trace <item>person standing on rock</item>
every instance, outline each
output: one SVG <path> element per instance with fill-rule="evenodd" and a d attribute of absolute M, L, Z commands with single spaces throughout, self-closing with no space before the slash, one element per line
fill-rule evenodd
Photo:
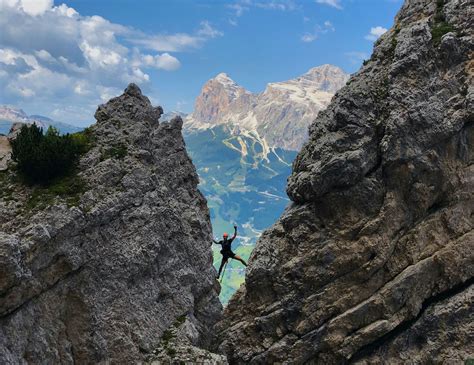
<path fill-rule="evenodd" d="M 239 256 L 234 253 L 231 248 L 231 244 L 237 235 L 237 227 L 238 226 L 234 225 L 234 233 L 233 237 L 229 239 L 227 233 L 223 233 L 223 240 L 219 241 L 213 240 L 214 243 L 223 246 L 220 252 L 222 255 L 222 259 L 218 273 L 217 279 L 221 274 L 222 270 L 224 266 L 227 262 L 230 257 L 241 262 L 245 267 L 248 264 Z"/>

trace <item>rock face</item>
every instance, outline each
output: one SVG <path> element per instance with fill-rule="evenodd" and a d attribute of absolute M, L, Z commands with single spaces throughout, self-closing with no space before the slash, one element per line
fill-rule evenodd
<path fill-rule="evenodd" d="M 224 365 L 228 364 L 226 357 L 223 355 L 212 353 L 199 347 L 193 346 L 186 335 L 188 330 L 186 324 L 182 320 L 182 316 L 178 318 L 163 335 L 159 345 L 152 353 L 147 355 L 145 360 L 145 364 L 158 365 L 164 364 L 169 365 L 195 364 L 216 365 Z"/>
<path fill-rule="evenodd" d="M 160 107 L 155 108 L 133 83 L 126 89 L 124 94 L 99 107 L 96 113 L 97 122 L 88 132 L 93 146 L 81 159 L 76 180 L 85 187 L 76 200 L 56 197 L 44 208 L 35 207 L 33 203 L 43 189 L 21 186 L 4 173 L 0 176 L 2 187 L 0 205 L 0 364 L 35 363 L 133 363 L 144 360 L 160 342 L 163 334 L 179 317 L 184 322 L 189 343 L 204 346 L 209 338 L 209 329 L 217 321 L 221 308 L 218 297 L 211 253 L 211 229 L 206 201 L 197 189 L 198 177 L 185 149 L 181 133 L 182 119 L 176 118 L 166 124 L 157 122 L 162 112 Z M 3 195 L 9 189 L 10 197 Z"/>
<path fill-rule="evenodd" d="M 230 363 L 304 363 L 329 364 L 359 363 L 364 364 L 397 363 L 461 363 L 474 356 L 473 341 L 474 308 L 472 304 L 474 278 L 474 101 L 474 49 L 473 4 L 467 1 L 406 0 L 395 21 L 395 26 L 377 41 L 372 57 L 335 97 L 330 105 L 311 126 L 309 140 L 295 160 L 287 191 L 293 203 L 271 229 L 265 231 L 252 254 L 244 284 L 230 302 L 218 327 L 220 342 L 217 347 L 228 356 Z"/>
<path fill-rule="evenodd" d="M 0 136 L 0 171 L 2 171 L 6 170 L 11 159 L 11 148 L 10 143 L 8 137 L 4 136 Z"/>
<path fill-rule="evenodd" d="M 323 65 L 312 69 L 296 79 L 268 84 L 264 92 L 257 94 L 253 94 L 238 85 L 223 72 L 207 82 L 203 87 L 201 93 L 196 100 L 194 112 L 185 119 L 185 128 L 189 130 L 196 129 L 200 130 L 210 128 L 220 124 L 230 124 L 240 130 L 256 133 L 270 147 L 294 151 L 299 150 L 308 137 L 307 132 L 308 126 L 318 113 L 326 107 L 337 90 L 344 86 L 349 76 L 339 68 L 331 65 Z"/>
<path fill-rule="evenodd" d="M 166 113 L 161 116 L 160 119 L 161 122 L 167 122 L 172 120 L 173 118 L 178 116 L 182 118 L 182 119 L 186 118 L 187 114 L 182 112 L 176 111 L 172 111 L 167 113 Z"/>
<path fill-rule="evenodd" d="M 214 78 L 208 81 L 203 87 L 200 94 L 197 98 L 195 104 L 195 108 L 192 117 L 194 122 L 199 123 L 208 123 L 212 125 L 223 123 L 227 119 L 227 115 L 231 112 L 238 112 L 249 102 L 252 97 L 251 93 L 246 90 L 237 84 L 225 73 L 220 73 Z"/>
<path fill-rule="evenodd" d="M 24 124 L 20 122 L 15 122 L 10 127 L 8 135 L 0 135 L 0 171 L 7 171 L 9 164 L 12 159 L 12 152 L 11 141 L 15 139 Z"/>

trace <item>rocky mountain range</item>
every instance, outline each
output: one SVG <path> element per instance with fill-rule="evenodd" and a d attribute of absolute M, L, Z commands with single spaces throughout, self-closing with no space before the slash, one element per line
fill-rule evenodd
<path fill-rule="evenodd" d="M 22 109 L 9 106 L 5 105 L 0 105 L 0 134 L 7 135 L 11 127 L 14 123 L 33 124 L 37 125 L 45 130 L 50 126 L 57 128 L 61 133 L 74 133 L 79 131 L 83 129 L 69 124 L 56 121 L 44 116 L 38 115 L 27 115 Z"/>
<path fill-rule="evenodd" d="M 230 124 L 244 130 L 256 132 L 268 147 L 280 148 L 285 150 L 298 151 L 307 139 L 307 128 L 321 110 L 327 106 L 338 89 L 345 85 L 350 76 L 336 66 L 328 65 L 313 68 L 303 75 L 289 81 L 270 83 L 262 93 L 253 94 L 237 84 L 225 73 L 221 73 L 205 84 L 196 100 L 193 113 L 185 118 L 185 127 L 187 131 L 207 129 L 220 124 Z"/>
<path fill-rule="evenodd" d="M 309 139 L 295 159 L 286 190 L 292 202 L 272 226 L 263 233 L 251 255 L 245 281 L 223 311 L 218 299 L 219 287 L 212 264 L 210 212 L 198 186 L 198 176 L 185 147 L 180 116 L 161 123 L 162 108 L 153 106 L 136 85 L 130 84 L 123 94 L 96 109 L 96 122 L 86 133 L 91 148 L 81 157 L 71 189 L 24 185 L 10 164 L 0 175 L 0 364 L 45 363 L 100 363 L 319 364 L 469 364 L 474 358 L 474 88 L 474 4 L 464 0 L 405 0 L 392 28 L 376 42 L 372 56 L 310 125 Z M 228 145 L 248 145 L 252 139 L 238 141 L 239 133 Z M 211 134 L 221 125 L 204 129 Z"/>
<path fill-rule="evenodd" d="M 234 244 L 237 253 L 247 259 L 262 231 L 270 226 L 282 213 L 289 201 L 285 193 L 286 181 L 291 171 L 291 164 L 297 154 L 295 150 L 306 140 L 308 125 L 327 105 L 334 94 L 347 80 L 348 75 L 335 66 L 325 65 L 313 69 L 296 79 L 268 84 L 264 92 L 260 94 L 253 94 L 238 85 L 223 72 L 207 82 L 196 100 L 194 113 L 184 117 L 184 135 L 187 148 L 200 177 L 200 189 L 208 200 L 214 232 L 219 236 L 225 231 L 232 229 L 232 221 L 239 224 L 239 237 Z M 244 280 L 244 271 L 241 265 L 232 261 L 226 271 L 220 296 L 222 303 L 226 303 Z M 219 248 L 215 247 L 215 262 L 220 265 Z M 172 112 L 163 119 L 169 119 L 178 113 Z"/>
<path fill-rule="evenodd" d="M 244 283 L 230 301 L 218 326 L 219 339 L 217 349 L 228 356 L 229 362 L 236 364 L 288 363 L 335 364 L 467 364 L 474 360 L 474 94 L 474 4 L 468 1 L 406 0 L 395 20 L 394 26 L 377 41 L 372 56 L 337 94 L 327 109 L 321 112 L 310 128 L 310 138 L 296 158 L 287 188 L 292 203 L 275 224 L 263 233 L 251 256 Z"/>

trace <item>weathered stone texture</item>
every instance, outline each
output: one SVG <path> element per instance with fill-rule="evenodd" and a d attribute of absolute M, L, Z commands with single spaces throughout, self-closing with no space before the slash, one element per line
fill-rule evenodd
<path fill-rule="evenodd" d="M 273 226 L 263 234 L 251 257 L 245 283 L 230 302 L 218 327 L 220 337 L 219 350 L 227 354 L 231 363 L 292 363 L 340 364 L 353 362 L 366 363 L 450 363 L 474 357 L 472 344 L 473 328 L 472 284 L 474 275 L 474 79 L 474 6 L 472 1 L 406 0 L 395 21 L 395 26 L 377 41 L 371 58 L 336 95 L 329 107 L 319 115 L 310 128 L 310 139 L 296 159 L 287 189 L 293 203 Z M 439 38 L 433 38 L 434 30 L 443 18 L 452 30 Z"/>
<path fill-rule="evenodd" d="M 189 343 L 204 344 L 209 338 L 209 331 L 221 312 L 212 264 L 210 219 L 205 200 L 197 188 L 198 176 L 186 152 L 181 133 L 182 121 L 179 117 L 167 123 L 159 123 L 161 108 L 154 108 L 136 85 L 131 84 L 122 95 L 99 107 L 96 113 L 97 123 L 91 127 L 92 148 L 81 158 L 78 177 L 84 180 L 87 188 L 77 204 L 70 204 L 60 198 L 44 209 L 28 207 L 31 190 L 18 184 L 2 182 L 13 191 L 13 198 L 0 200 L 0 364 L 34 363 L 133 363 L 141 360 L 157 346 L 164 331 L 179 317 L 185 318 Z"/>

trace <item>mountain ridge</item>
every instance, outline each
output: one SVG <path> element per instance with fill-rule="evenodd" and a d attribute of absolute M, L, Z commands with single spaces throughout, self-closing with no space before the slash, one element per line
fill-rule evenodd
<path fill-rule="evenodd" d="M 237 254 L 247 259 L 259 235 L 277 219 L 290 201 L 285 193 L 285 185 L 297 152 L 290 146 L 297 147 L 306 140 L 307 124 L 314 119 L 319 111 L 325 108 L 335 91 L 345 83 L 346 76 L 341 69 L 331 65 L 323 65 L 314 68 L 294 79 L 282 82 L 269 83 L 261 93 L 253 94 L 241 87 L 225 73 L 220 73 L 205 83 L 196 101 L 197 108 L 194 113 L 185 117 L 183 133 L 189 153 L 201 178 L 199 187 L 208 200 L 214 232 L 218 236 L 230 229 L 231 222 L 239 222 L 239 236 L 234 244 Z M 243 280 L 243 271 L 239 265 L 231 262 L 223 280 L 220 298 L 224 305 Z M 290 138 L 284 143 L 275 142 L 267 131 L 272 131 L 274 135 L 284 135 Z M 217 248 L 214 253 L 216 263 L 221 263 Z M 303 112 L 306 116 L 302 122 L 298 118 Z M 175 113 L 170 113 L 165 119 L 169 118 Z"/>
<path fill-rule="evenodd" d="M 347 82 L 349 75 L 338 67 L 328 64 L 314 67 L 304 74 L 287 81 L 269 83 L 261 93 L 253 94 L 235 82 L 225 73 L 221 73 L 204 84 L 200 94 L 196 99 L 194 112 L 186 116 L 184 128 L 189 134 L 194 130 L 208 129 L 217 124 L 232 124 L 244 129 L 255 131 L 271 146 L 294 151 L 299 150 L 307 138 L 307 128 L 318 113 L 328 105 L 335 92 Z"/>
<path fill-rule="evenodd" d="M 50 126 L 57 128 L 62 133 L 74 133 L 83 130 L 83 128 L 74 126 L 66 123 L 55 121 L 51 118 L 40 115 L 28 115 L 20 108 L 7 105 L 0 105 L 0 134 L 7 135 L 13 123 L 35 124 L 46 130 Z"/>

